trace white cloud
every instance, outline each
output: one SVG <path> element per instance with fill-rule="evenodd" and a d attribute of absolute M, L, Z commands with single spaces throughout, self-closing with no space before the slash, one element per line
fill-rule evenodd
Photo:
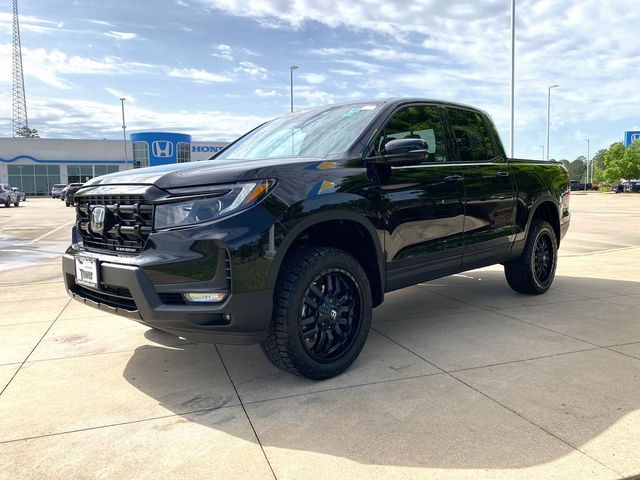
<path fill-rule="evenodd" d="M 105 87 L 105 91 L 111 95 L 119 99 L 121 98 L 125 98 L 127 102 L 131 104 L 135 104 L 137 100 L 136 97 L 135 97 L 120 90 L 115 89 L 110 87 Z"/>
<path fill-rule="evenodd" d="M 129 32 L 110 31 L 104 33 L 105 36 L 116 39 L 117 40 L 121 40 L 125 41 L 134 39 L 138 37 L 137 33 Z"/>
<path fill-rule="evenodd" d="M 364 74 L 364 72 L 345 69 L 333 69 L 329 71 L 338 75 L 339 75 L 351 77 L 356 76 L 360 76 Z"/>
<path fill-rule="evenodd" d="M 268 78 L 268 72 L 266 68 L 256 65 L 252 62 L 244 61 L 245 62 L 240 62 L 238 67 L 234 68 L 234 72 L 238 73 L 242 73 L 247 75 L 255 79 L 264 79 Z"/>
<path fill-rule="evenodd" d="M 279 95 L 276 90 L 265 91 L 265 90 L 259 88 L 254 91 L 255 95 L 259 96 L 260 97 L 270 97 L 279 96 Z"/>
<path fill-rule="evenodd" d="M 26 31 L 37 33 L 45 33 L 58 32 L 62 30 L 64 26 L 64 22 L 60 21 L 50 20 L 32 16 L 20 14 L 19 20 L 21 32 Z M 9 32 L 12 27 L 12 13 L 6 12 L 0 12 L 0 29 Z"/>
<path fill-rule="evenodd" d="M 226 44 L 220 44 L 215 47 L 216 52 L 209 54 L 212 56 L 220 58 L 231 61 L 233 60 L 232 50 L 231 46 L 230 46 Z"/>
<path fill-rule="evenodd" d="M 313 73 L 306 73 L 308 74 L 303 74 L 299 75 L 299 78 L 306 82 L 310 84 L 320 84 L 325 82 L 326 78 L 327 77 L 323 74 Z"/>
<path fill-rule="evenodd" d="M 167 75 L 171 77 L 186 79 L 199 83 L 210 83 L 231 82 L 230 77 L 201 69 L 191 68 L 173 68 L 162 65 L 155 65 L 137 62 L 127 62 L 116 56 L 108 56 L 100 58 L 90 58 L 78 56 L 70 56 L 59 50 L 47 50 L 43 48 L 31 49 L 23 49 L 25 74 L 51 86 L 57 89 L 68 89 L 73 87 L 72 81 L 66 77 L 80 75 Z M 0 44 L 0 63 L 9 65 L 11 61 L 11 44 Z M 0 69 L 0 81 L 10 82 L 10 69 Z"/>
<path fill-rule="evenodd" d="M 168 76 L 186 79 L 190 79 L 195 81 L 198 83 L 213 83 L 230 82 L 231 78 L 201 69 L 189 68 L 182 68 L 180 69 L 172 68 L 167 71 Z"/>
<path fill-rule="evenodd" d="M 90 100 L 80 100 L 33 96 L 29 100 L 30 126 L 37 128 L 44 138 L 116 138 L 121 132 L 121 108 L 119 102 L 104 103 Z M 228 111 L 197 109 L 176 112 L 150 109 L 139 105 L 127 105 L 127 125 L 129 131 L 142 130 L 152 131 L 160 129 L 190 133 L 194 140 L 229 141 L 269 119 L 255 115 L 240 115 Z M 10 98 L 8 94 L 0 94 L 0 125 L 7 133 L 10 129 Z"/>
<path fill-rule="evenodd" d="M 114 27 L 115 25 L 107 21 L 96 19 L 79 19 L 85 22 L 103 26 Z"/>

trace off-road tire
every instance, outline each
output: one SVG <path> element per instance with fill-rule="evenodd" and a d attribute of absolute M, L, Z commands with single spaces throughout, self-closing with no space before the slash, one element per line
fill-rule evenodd
<path fill-rule="evenodd" d="M 357 358 L 365 343 L 370 329 L 372 314 L 372 295 L 367 275 L 358 261 L 350 255 L 339 249 L 327 247 L 309 246 L 294 250 L 283 262 L 274 293 L 274 302 L 272 320 L 265 340 L 260 344 L 264 353 L 275 366 L 285 371 L 312 379 L 318 380 L 330 378 L 344 372 Z M 358 308 L 350 310 L 358 313 L 358 327 L 349 327 L 351 342 L 343 347 L 344 351 L 338 358 L 318 360 L 302 338 L 303 325 L 301 321 L 305 301 L 314 282 L 325 273 L 329 275 L 336 274 L 345 276 L 359 297 Z M 318 320 L 314 325 L 319 333 L 321 327 Z M 331 310 L 331 316 L 335 320 L 335 311 Z M 347 318 L 354 318 L 350 313 L 346 313 Z"/>
<path fill-rule="evenodd" d="M 504 264 L 505 276 L 510 287 L 515 291 L 520 293 L 537 295 L 545 293 L 553 282 L 557 264 L 557 255 L 558 249 L 555 231 L 548 222 L 536 219 L 532 221 L 523 251 L 521 256 Z"/>

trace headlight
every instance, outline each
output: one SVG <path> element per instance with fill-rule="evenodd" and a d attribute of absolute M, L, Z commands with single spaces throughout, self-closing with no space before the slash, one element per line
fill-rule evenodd
<path fill-rule="evenodd" d="M 193 187 L 171 191 L 171 193 L 182 197 L 171 198 L 155 205 L 155 219 L 154 223 L 155 229 L 160 229 L 185 226 L 215 220 L 248 208 L 254 205 L 270 193 L 275 186 L 275 180 L 258 180 L 250 182 L 210 187 Z"/>

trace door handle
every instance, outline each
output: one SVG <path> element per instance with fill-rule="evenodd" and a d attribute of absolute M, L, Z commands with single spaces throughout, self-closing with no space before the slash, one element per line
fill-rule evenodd
<path fill-rule="evenodd" d="M 454 183 L 462 180 L 464 176 L 455 174 L 456 175 L 450 175 L 445 177 L 444 180 L 445 182 L 450 183 Z"/>
<path fill-rule="evenodd" d="M 510 175 L 508 171 L 498 171 L 496 174 L 497 177 L 508 177 Z"/>

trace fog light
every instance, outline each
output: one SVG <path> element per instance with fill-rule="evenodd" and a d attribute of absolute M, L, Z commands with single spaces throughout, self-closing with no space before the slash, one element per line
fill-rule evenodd
<path fill-rule="evenodd" d="M 185 299 L 189 302 L 202 303 L 208 302 L 209 303 L 218 303 L 223 301 L 227 297 L 227 292 L 193 292 L 189 293 L 184 293 L 183 295 Z"/>

